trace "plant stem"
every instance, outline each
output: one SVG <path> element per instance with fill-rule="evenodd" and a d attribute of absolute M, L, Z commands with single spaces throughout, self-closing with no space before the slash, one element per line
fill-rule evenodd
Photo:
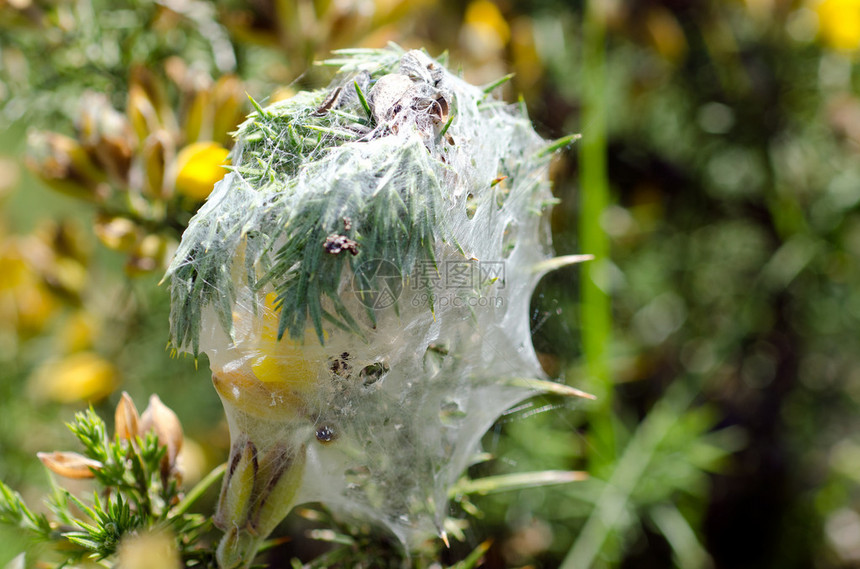
<path fill-rule="evenodd" d="M 590 423 L 592 427 L 594 450 L 600 451 L 592 453 L 592 472 L 595 473 L 595 461 L 611 464 L 615 460 L 613 427 L 611 423 L 612 385 L 608 362 L 608 350 L 611 333 L 611 302 L 609 294 L 609 241 L 600 221 L 609 203 L 609 189 L 606 161 L 607 148 L 605 94 L 605 23 L 600 0 L 591 0 L 586 6 L 583 24 L 582 99 L 582 143 L 579 148 L 580 164 L 580 213 L 579 226 L 581 250 L 594 256 L 594 261 L 583 264 L 581 284 L 581 327 L 583 331 L 583 349 L 589 380 L 589 388 L 597 397 L 597 403 L 591 407 Z"/>
<path fill-rule="evenodd" d="M 183 515 L 210 486 L 222 477 L 226 469 L 227 463 L 223 463 L 215 468 L 186 494 L 185 498 L 178 503 L 172 512 L 172 516 L 174 517 Z"/>

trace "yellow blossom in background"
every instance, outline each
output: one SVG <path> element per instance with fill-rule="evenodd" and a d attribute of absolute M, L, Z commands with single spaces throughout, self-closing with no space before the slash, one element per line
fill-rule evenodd
<path fill-rule="evenodd" d="M 649 9 L 645 21 L 645 25 L 653 45 L 657 52 L 666 59 L 676 63 L 683 59 L 687 51 L 687 43 L 683 30 L 675 15 L 669 10 L 660 6 Z"/>
<path fill-rule="evenodd" d="M 824 43 L 835 49 L 842 51 L 857 51 L 860 47 L 860 0 L 823 0 L 814 7 L 819 19 L 819 33 Z"/>
<path fill-rule="evenodd" d="M 134 222 L 126 218 L 101 214 L 96 216 L 96 222 L 94 225 L 94 232 L 98 239 L 106 246 L 111 249 L 126 252 L 131 251 L 141 238 L 141 231 Z"/>
<path fill-rule="evenodd" d="M 222 167 L 229 163 L 228 158 L 229 150 L 212 141 L 192 143 L 181 150 L 177 157 L 177 173 L 175 187 L 177 192 L 195 200 L 203 200 L 208 196 L 215 184 L 223 178 L 227 171 Z"/>
<path fill-rule="evenodd" d="M 104 245 L 127 255 L 126 274 L 136 276 L 161 269 L 187 218 L 226 172 L 223 168 L 232 140 L 230 134 L 244 118 L 244 87 L 235 75 L 224 75 L 216 79 L 175 57 L 165 63 L 165 77 L 139 64 L 131 68 L 125 113 L 116 110 L 111 100 L 104 93 L 86 92 L 81 98 L 79 115 L 75 123 L 75 137 L 49 132 L 32 131 L 29 136 L 29 166 L 49 187 L 90 203 L 96 210 L 95 234 Z M 70 286 L 80 282 L 74 266 L 57 266 L 57 272 Z"/>
<path fill-rule="evenodd" d="M 511 35 L 510 27 L 498 8 L 494 3 L 487 0 L 475 0 L 469 4 L 466 10 L 464 22 L 461 32 L 461 42 L 466 50 L 475 58 L 482 61 L 493 58 L 507 45 Z"/>
<path fill-rule="evenodd" d="M 27 159 L 27 165 L 44 183 L 54 190 L 77 199 L 88 201 L 95 201 L 105 198 L 110 191 L 106 183 L 106 175 L 88 154 L 79 141 L 61 134 L 50 132 L 31 131 L 28 135 L 28 144 L 30 148 L 30 155 Z"/>
<path fill-rule="evenodd" d="M 532 19 L 527 17 L 520 17 L 511 22 L 511 53 L 518 87 L 524 95 L 533 93 L 532 89 L 541 79 L 542 62 L 534 42 L 534 27 Z"/>
<path fill-rule="evenodd" d="M 60 306 L 52 294 L 40 283 L 33 283 L 33 285 L 17 289 L 13 294 L 12 301 L 15 308 L 14 315 L 19 333 L 25 336 L 38 333 L 44 330 L 49 321 L 56 313 Z"/>
<path fill-rule="evenodd" d="M 488 0 L 477 0 L 470 3 L 465 14 L 465 25 L 470 27 L 477 33 L 488 36 L 494 36 L 499 43 L 506 44 L 510 37 L 510 32 L 508 24 L 496 5 Z"/>
<path fill-rule="evenodd" d="M 0 245 L 0 323 L 0 327 L 10 327 L 25 336 L 38 333 L 44 329 L 50 319 L 59 309 L 59 303 L 50 292 L 39 275 L 23 256 L 19 241 L 9 241 Z"/>
<path fill-rule="evenodd" d="M 185 438 L 184 443 L 178 454 L 176 462 L 184 484 L 189 486 L 195 484 L 200 481 L 207 472 L 210 466 L 205 449 L 199 443 L 192 439 Z"/>
<path fill-rule="evenodd" d="M 276 88 L 274 92 L 270 96 L 268 100 L 269 104 L 272 104 L 292 98 L 296 93 L 295 89 L 289 86 L 285 86 Z"/>
<path fill-rule="evenodd" d="M 135 246 L 132 250 L 125 266 L 125 273 L 130 276 L 135 276 L 156 270 L 159 267 L 165 262 L 168 257 L 168 244 L 166 239 L 158 235 L 150 234 L 143 237 Z"/>
<path fill-rule="evenodd" d="M 162 531 L 148 531 L 139 534 L 135 533 L 130 534 L 121 541 L 118 550 L 118 562 L 117 566 L 123 569 L 148 569 L 152 568 L 167 569 L 179 569 L 182 565 L 176 546 L 174 537 L 169 533 Z"/>
<path fill-rule="evenodd" d="M 60 313 L 63 306 L 76 305 L 81 302 L 81 293 L 87 281 L 87 265 L 88 255 L 85 244 L 75 224 L 64 222 L 42 222 L 32 234 L 24 236 L 0 234 L 0 331 L 15 332 L 21 338 L 39 334 L 47 328 L 52 318 Z"/>
<path fill-rule="evenodd" d="M 59 338 L 64 352 L 69 353 L 80 352 L 91 348 L 98 333 L 98 324 L 94 315 L 84 310 L 77 310 L 66 319 L 60 331 Z"/>
<path fill-rule="evenodd" d="M 36 370 L 31 378 L 31 394 L 38 399 L 45 399 L 63 403 L 73 403 L 81 401 L 97 401 L 109 395 L 115 388 L 118 382 L 118 373 L 114 366 L 102 357 L 92 352 L 80 352 L 44 364 Z"/>

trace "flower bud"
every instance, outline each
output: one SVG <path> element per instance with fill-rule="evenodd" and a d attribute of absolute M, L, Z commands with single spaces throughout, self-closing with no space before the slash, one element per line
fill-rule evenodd
<path fill-rule="evenodd" d="M 99 240 L 108 248 L 119 251 L 128 252 L 138 243 L 139 237 L 139 228 L 129 219 L 122 217 L 114 217 L 103 215 L 98 215 L 94 225 L 94 231 Z"/>
<path fill-rule="evenodd" d="M 134 84 L 129 87 L 128 99 L 126 111 L 131 124 L 137 136 L 138 140 L 143 141 L 148 135 L 159 127 L 159 118 L 155 107 L 143 88 Z"/>
<path fill-rule="evenodd" d="M 149 234 L 144 237 L 137 243 L 126 263 L 125 268 L 126 273 L 130 276 L 137 276 L 157 269 L 161 267 L 167 254 L 167 243 L 164 237 L 154 234 Z"/>
<path fill-rule="evenodd" d="M 260 545 L 262 538 L 250 534 L 239 527 L 233 526 L 228 529 L 219 544 L 216 553 L 217 564 L 220 569 L 234 569 L 239 567 L 244 563 L 250 563 Z"/>
<path fill-rule="evenodd" d="M 223 144 L 232 144 L 231 134 L 245 118 L 245 106 L 247 99 L 241 82 L 236 76 L 227 75 L 218 79 L 212 89 L 213 121 L 211 139 L 216 142 Z"/>
<path fill-rule="evenodd" d="M 46 132 L 32 132 L 27 139 L 30 150 L 30 156 L 27 161 L 30 168 L 39 176 L 41 180 L 57 191 L 78 198 L 97 202 L 104 197 L 107 191 L 103 186 L 105 179 L 104 175 L 92 161 L 82 146 L 74 139 L 59 134 Z"/>
<path fill-rule="evenodd" d="M 231 455 L 229 469 L 225 477 L 217 511 L 214 518 L 214 522 L 217 527 L 226 530 L 232 527 L 245 527 L 247 521 L 259 468 L 257 458 L 257 449 L 251 441 L 245 441 L 245 444 L 234 445 Z"/>
<path fill-rule="evenodd" d="M 272 448 L 263 459 L 258 484 L 260 490 L 254 510 L 249 517 L 249 531 L 253 534 L 264 537 L 269 535 L 286 516 L 295 504 L 294 498 L 301 484 L 306 456 L 306 445 L 293 448 L 285 444 L 280 444 Z"/>
<path fill-rule="evenodd" d="M 116 181 L 121 182 L 127 179 L 133 148 L 135 143 L 132 128 L 125 116 L 113 108 L 109 100 L 103 93 L 86 92 L 82 98 L 81 111 L 77 123 L 78 137 L 85 149 L 104 170 Z"/>
<path fill-rule="evenodd" d="M 57 451 L 50 453 L 40 452 L 36 455 L 44 465 L 50 470 L 56 474 L 71 479 L 87 479 L 94 478 L 93 469 L 98 470 L 102 468 L 102 463 L 88 458 L 75 452 Z"/>
<path fill-rule="evenodd" d="M 197 90 L 193 94 L 189 94 L 190 98 L 190 103 L 188 107 L 184 125 L 185 139 L 188 142 L 194 142 L 207 139 L 211 136 L 213 116 L 211 105 L 211 92 L 205 88 Z"/>
<path fill-rule="evenodd" d="M 127 392 L 124 391 L 116 408 L 115 415 L 115 434 L 119 439 L 132 441 L 140 434 L 139 427 L 140 417 L 133 401 Z"/>
<path fill-rule="evenodd" d="M 138 424 L 139 432 L 143 434 L 151 430 L 158 436 L 159 443 L 167 447 L 167 452 L 161 466 L 163 473 L 172 470 L 175 465 L 175 461 L 183 442 L 183 433 L 181 424 L 175 413 L 161 401 L 157 395 L 152 394 L 148 405 L 141 416 Z"/>
<path fill-rule="evenodd" d="M 167 132 L 161 129 L 149 134 L 144 141 L 139 163 L 136 167 L 141 168 L 141 189 L 144 195 L 150 198 L 161 199 L 168 197 L 169 190 L 165 181 L 165 173 L 168 163 L 172 160 L 174 152 L 173 144 Z"/>
<path fill-rule="evenodd" d="M 162 128 L 172 132 L 177 130 L 176 119 L 168 103 L 164 88 L 152 72 L 142 66 L 137 66 L 132 70 L 129 88 L 129 94 L 127 112 L 132 125 L 140 141 L 144 140 L 148 134 Z"/>

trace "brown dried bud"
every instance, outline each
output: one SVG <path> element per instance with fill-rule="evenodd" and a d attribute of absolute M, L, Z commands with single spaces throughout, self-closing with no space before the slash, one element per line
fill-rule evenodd
<path fill-rule="evenodd" d="M 121 217 L 113 217 L 101 214 L 96 217 L 94 227 L 94 231 L 98 239 L 107 247 L 111 249 L 125 252 L 129 252 L 136 246 L 140 239 L 140 231 L 137 225 L 129 219 Z"/>
<path fill-rule="evenodd" d="M 212 123 L 213 118 L 211 101 L 212 95 L 210 91 L 205 87 L 195 92 L 190 98 L 190 102 L 186 112 L 184 128 L 185 140 L 191 142 L 211 139 Z"/>
<path fill-rule="evenodd" d="M 128 92 L 127 114 L 131 124 L 140 141 L 145 140 L 148 134 L 162 128 L 174 133 L 178 129 L 175 116 L 168 102 L 164 87 L 152 71 L 143 66 L 137 66 L 132 69 Z"/>
<path fill-rule="evenodd" d="M 123 392 L 121 399 L 116 408 L 115 415 L 115 434 L 119 439 L 132 441 L 140 434 L 139 427 L 140 418 L 134 402 L 127 392 Z"/>
<path fill-rule="evenodd" d="M 157 395 L 153 394 L 150 398 L 149 403 L 140 418 L 139 427 L 139 432 L 143 434 L 151 430 L 157 435 L 160 444 L 167 447 L 163 469 L 170 470 L 175 466 L 177 456 L 182 446 L 183 440 L 183 433 L 181 424 L 175 413 L 161 401 Z"/>
<path fill-rule="evenodd" d="M 128 259 L 124 268 L 127 274 L 132 277 L 156 270 L 163 266 L 167 255 L 167 242 L 164 237 L 156 234 L 151 234 L 146 236 L 137 243 Z"/>
<path fill-rule="evenodd" d="M 129 88 L 127 105 L 126 110 L 128 118 L 139 141 L 145 140 L 149 133 L 160 128 L 160 123 L 158 113 L 154 104 L 147 96 L 146 91 L 140 85 L 132 84 Z"/>
<path fill-rule="evenodd" d="M 175 152 L 174 145 L 168 132 L 163 129 L 158 129 L 147 136 L 143 142 L 139 160 L 136 167 L 134 183 L 138 183 L 145 196 L 157 199 L 168 199 L 167 185 L 165 181 L 165 172 L 169 163 L 173 160 Z"/>
<path fill-rule="evenodd" d="M 93 161 L 85 150 L 77 140 L 56 133 L 35 131 L 28 134 L 29 155 L 26 163 L 46 184 L 58 191 L 79 199 L 98 201 L 104 199 L 106 190 L 104 188 L 105 175 Z"/>
<path fill-rule="evenodd" d="M 121 182 L 127 180 L 135 140 L 131 125 L 125 115 L 114 109 L 106 95 L 100 93 L 88 92 L 82 96 L 81 112 L 76 123 L 79 139 L 87 151 L 104 170 L 109 173 L 113 180 Z"/>
<path fill-rule="evenodd" d="M 96 461 L 74 452 L 55 451 L 51 453 L 40 452 L 36 455 L 44 465 L 50 470 L 56 474 L 71 479 L 86 479 L 95 478 L 92 469 L 98 470 L 102 468 L 102 463 Z"/>
<path fill-rule="evenodd" d="M 246 117 L 245 107 L 247 100 L 242 82 L 234 75 L 224 75 L 217 80 L 212 90 L 213 98 L 212 102 L 214 106 L 213 113 L 212 140 L 226 146 L 232 144 L 232 138 L 231 134 Z"/>

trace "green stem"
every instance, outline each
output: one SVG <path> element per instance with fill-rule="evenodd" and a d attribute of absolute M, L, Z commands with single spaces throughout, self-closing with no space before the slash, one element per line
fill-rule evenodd
<path fill-rule="evenodd" d="M 612 392 L 613 388 L 608 362 L 608 350 L 611 333 L 611 300 L 609 294 L 609 239 L 599 223 L 609 204 L 609 187 L 606 162 L 607 148 L 605 88 L 605 23 L 601 8 L 601 0 L 591 0 L 587 5 L 583 23 L 582 100 L 582 143 L 579 147 L 580 165 L 580 247 L 583 252 L 593 255 L 594 261 L 583 264 L 581 284 L 581 328 L 583 332 L 583 351 L 590 383 L 588 387 L 597 397 L 597 403 L 592 407 L 590 420 L 593 436 L 592 473 L 599 475 L 605 466 L 613 464 L 615 457 L 614 434 L 611 419 Z"/>
<path fill-rule="evenodd" d="M 210 486 L 221 478 L 227 467 L 227 463 L 223 463 L 214 469 L 187 493 L 185 497 L 176 506 L 172 512 L 172 517 L 182 516 Z"/>

